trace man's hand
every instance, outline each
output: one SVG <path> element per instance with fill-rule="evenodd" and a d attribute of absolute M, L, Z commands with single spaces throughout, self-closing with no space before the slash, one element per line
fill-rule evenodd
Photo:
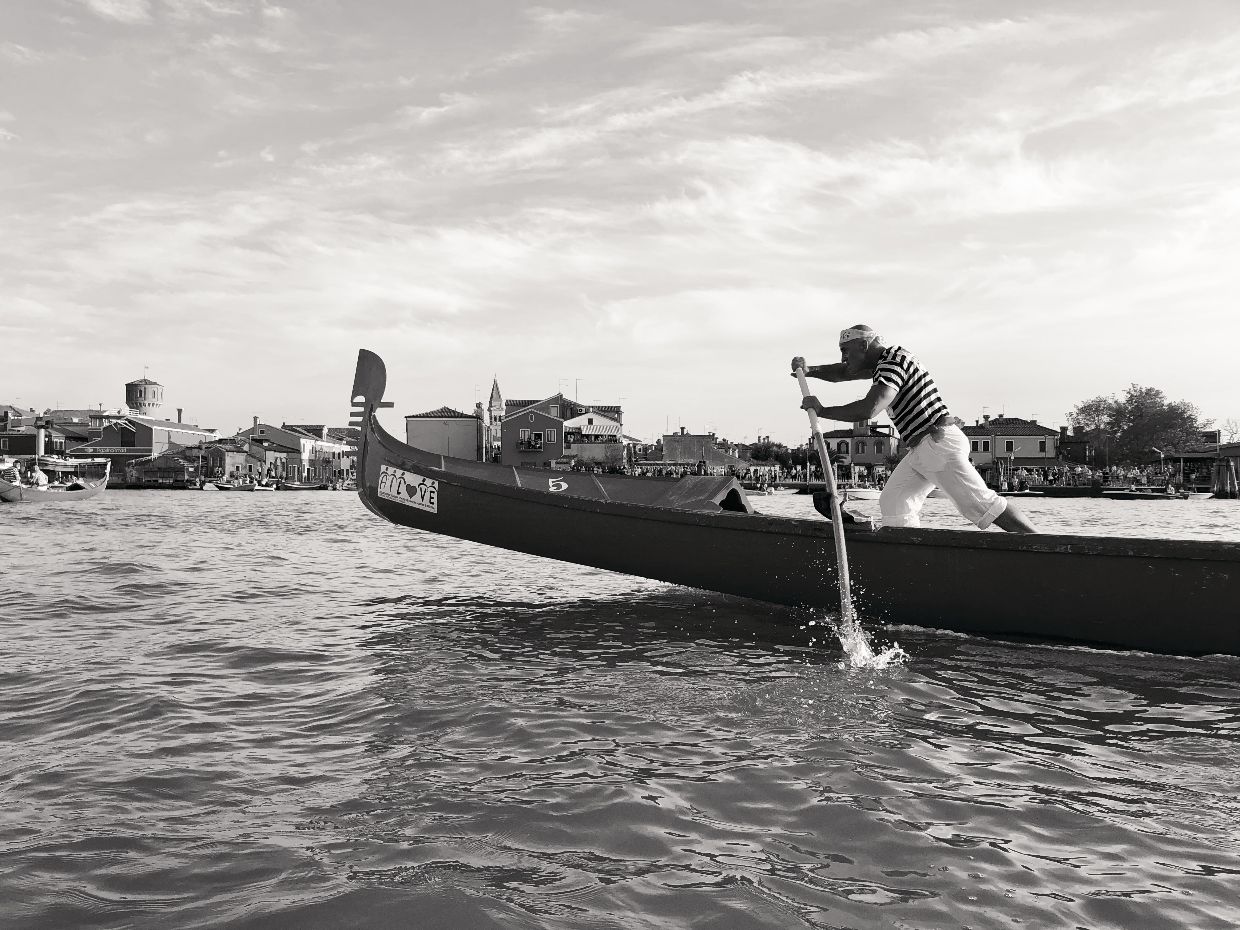
<path fill-rule="evenodd" d="M 808 373 L 808 369 L 804 357 L 797 356 L 792 359 L 791 366 L 792 370 L 791 374 L 795 378 L 798 369 L 805 369 Z"/>
<path fill-rule="evenodd" d="M 817 414 L 821 415 L 823 408 L 820 404 L 816 396 L 812 395 L 807 395 L 802 398 L 801 408 L 804 410 L 812 410 Z"/>

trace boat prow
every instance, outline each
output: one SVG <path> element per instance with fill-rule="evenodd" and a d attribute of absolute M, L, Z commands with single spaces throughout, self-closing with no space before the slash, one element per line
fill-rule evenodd
<path fill-rule="evenodd" d="M 821 609 L 839 606 L 838 583 L 831 525 L 822 519 L 776 518 L 755 513 L 734 478 L 659 479 L 530 469 L 452 458 L 403 443 L 383 430 L 375 413 L 385 407 L 386 370 L 378 354 L 360 351 L 352 396 L 355 426 L 360 428 L 358 492 L 366 508 L 394 524 L 540 556 L 778 604 Z M 846 525 L 853 588 L 863 620 L 913 624 L 979 634 L 1076 641 L 1113 647 L 1186 654 L 1240 652 L 1240 543 L 1160 540 L 925 529 L 871 529 Z"/>

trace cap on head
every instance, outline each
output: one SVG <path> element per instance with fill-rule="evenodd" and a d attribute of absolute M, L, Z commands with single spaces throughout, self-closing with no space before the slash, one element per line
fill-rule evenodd
<path fill-rule="evenodd" d="M 868 344 L 878 340 L 878 335 L 870 326 L 863 324 L 856 324 L 841 331 L 839 338 L 839 343 L 841 347 L 848 342 L 855 340 L 863 340 Z"/>

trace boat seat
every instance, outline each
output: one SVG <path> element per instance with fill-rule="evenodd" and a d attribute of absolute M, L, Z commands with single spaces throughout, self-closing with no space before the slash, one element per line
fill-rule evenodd
<path fill-rule="evenodd" d="M 831 496 L 830 492 L 815 492 L 811 500 L 816 511 L 830 521 L 832 517 L 830 502 Z M 872 530 L 877 527 L 873 518 L 859 517 L 841 508 L 841 520 L 844 525 L 854 525 L 858 527 Z"/>
<path fill-rule="evenodd" d="M 753 514 L 753 510 L 739 482 L 734 477 L 686 476 L 673 483 L 659 498 L 652 502 L 654 506 L 668 507 L 676 509 L 715 512 L 720 510 Z"/>

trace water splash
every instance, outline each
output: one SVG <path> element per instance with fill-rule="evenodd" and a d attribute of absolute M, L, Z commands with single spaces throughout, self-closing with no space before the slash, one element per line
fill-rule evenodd
<path fill-rule="evenodd" d="M 822 621 L 835 635 L 844 651 L 846 659 L 842 667 L 883 669 L 893 665 L 903 664 L 909 657 L 896 642 L 876 653 L 868 635 L 856 617 L 851 612 L 840 616 L 837 620 L 828 615 Z M 816 625 L 817 621 L 810 620 L 808 626 Z"/>

